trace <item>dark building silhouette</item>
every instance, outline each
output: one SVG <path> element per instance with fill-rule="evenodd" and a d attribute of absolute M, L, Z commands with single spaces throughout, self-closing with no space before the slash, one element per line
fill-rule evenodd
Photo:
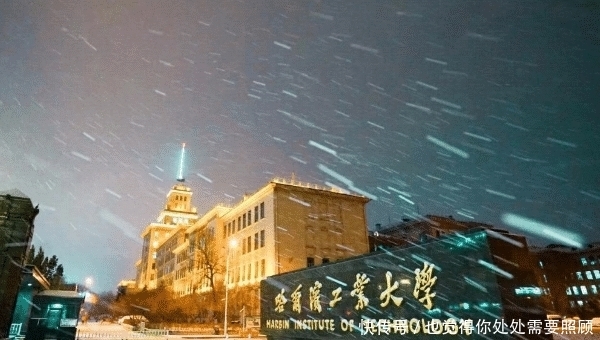
<path fill-rule="evenodd" d="M 553 313 L 565 316 L 578 316 L 582 319 L 589 319 L 600 315 L 600 241 L 588 245 L 581 249 L 561 245 L 553 244 L 543 248 L 533 248 L 532 252 L 535 258 L 535 271 L 539 286 L 543 291 L 543 302 L 547 309 Z"/>
<path fill-rule="evenodd" d="M 14 189 L 0 192 L 0 337 L 8 335 L 10 329 L 13 310 L 15 306 L 22 276 L 26 254 L 29 248 L 33 233 L 34 220 L 39 211 L 32 203 L 28 197 L 18 190 Z"/>
<path fill-rule="evenodd" d="M 50 284 L 41 272 L 34 265 L 26 264 L 22 272 L 22 280 L 18 294 L 14 310 L 9 337 L 22 338 L 27 334 L 29 318 L 34 307 L 32 303 L 35 295 L 50 288 Z"/>
<path fill-rule="evenodd" d="M 449 234 L 460 233 L 481 229 L 487 232 L 489 239 L 489 244 L 494 266 L 498 272 L 498 282 L 503 304 L 507 310 L 507 318 L 518 319 L 524 321 L 545 319 L 547 309 L 543 302 L 543 291 L 538 284 L 536 273 L 535 259 L 529 249 L 527 240 L 524 236 L 511 233 L 488 224 L 470 221 L 459 221 L 450 216 L 446 217 L 432 215 L 428 215 L 418 220 L 405 219 L 401 222 L 378 228 L 377 232 L 370 233 L 370 243 L 372 251 L 382 247 L 390 247 L 396 244 L 420 244 L 444 237 Z"/>

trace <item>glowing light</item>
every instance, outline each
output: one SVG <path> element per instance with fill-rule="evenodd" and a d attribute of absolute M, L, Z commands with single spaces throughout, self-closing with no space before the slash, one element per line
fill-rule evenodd
<path fill-rule="evenodd" d="M 180 161 L 179 169 L 177 181 L 183 182 L 184 180 L 183 175 L 184 153 L 185 155 L 185 143 L 182 143 L 182 145 Z"/>

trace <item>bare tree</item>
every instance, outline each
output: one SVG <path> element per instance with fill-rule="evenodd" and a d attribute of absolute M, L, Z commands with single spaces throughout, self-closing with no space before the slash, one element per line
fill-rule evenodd
<path fill-rule="evenodd" d="M 223 272 L 220 263 L 220 259 L 214 236 L 214 231 L 210 228 L 206 227 L 194 234 L 191 244 L 193 248 L 193 271 L 194 279 L 197 277 L 201 278 L 197 285 L 202 285 L 205 281 L 209 285 L 212 297 L 214 307 L 218 303 L 217 285 L 216 278 Z"/>

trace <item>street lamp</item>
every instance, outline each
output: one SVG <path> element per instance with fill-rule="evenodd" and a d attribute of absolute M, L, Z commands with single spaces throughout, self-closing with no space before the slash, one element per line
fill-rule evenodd
<path fill-rule="evenodd" d="M 237 240 L 233 239 L 232 238 L 229 242 L 227 250 L 226 264 L 225 283 L 225 300 L 224 323 L 224 334 L 225 338 L 228 338 L 228 325 L 227 321 L 228 309 L 228 290 L 229 272 L 229 268 L 230 250 L 236 247 L 237 245 Z"/>

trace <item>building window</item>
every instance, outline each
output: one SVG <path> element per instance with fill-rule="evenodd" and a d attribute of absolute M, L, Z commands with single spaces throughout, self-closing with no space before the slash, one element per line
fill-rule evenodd
<path fill-rule="evenodd" d="M 596 265 L 597 262 L 594 256 L 589 256 L 589 259 L 588 257 L 590 265 Z"/>
<path fill-rule="evenodd" d="M 567 287 L 566 291 L 566 295 L 572 295 L 571 287 Z"/>
<path fill-rule="evenodd" d="M 578 300 L 577 303 L 579 306 L 583 306 L 583 301 L 582 300 Z"/>
<path fill-rule="evenodd" d="M 578 280 L 583 280 L 583 277 L 581 272 L 576 272 L 577 281 Z"/>
<path fill-rule="evenodd" d="M 588 294 L 586 286 L 582 286 L 584 285 L 580 286 L 581 290 L 581 294 L 583 295 L 587 295 Z"/>
<path fill-rule="evenodd" d="M 242 220 L 243 226 L 244 229 L 246 226 L 246 214 L 243 214 Z"/>
<path fill-rule="evenodd" d="M 595 270 L 593 271 L 595 279 L 600 279 L 600 270 Z"/>
<path fill-rule="evenodd" d="M 570 301 L 570 307 L 573 308 L 575 307 L 575 302 L 574 301 Z"/>
<path fill-rule="evenodd" d="M 548 281 L 546 275 L 547 274 L 543 274 L 544 283 L 545 281 L 547 284 Z"/>
<path fill-rule="evenodd" d="M 595 285 L 591 285 L 590 288 L 592 289 L 590 289 L 593 294 L 598 294 L 598 291 L 596 286 Z"/>
<path fill-rule="evenodd" d="M 248 252 L 250 252 L 252 248 L 251 247 L 251 236 L 248 236 L 247 239 L 247 246 Z"/>
<path fill-rule="evenodd" d="M 260 217 L 261 219 L 265 217 L 265 215 L 264 202 L 261 202 L 260 205 Z"/>
<path fill-rule="evenodd" d="M 323 258 L 322 261 L 323 264 L 329 263 L 330 262 L 329 258 Z"/>
<path fill-rule="evenodd" d="M 257 250 L 259 245 L 259 234 L 258 232 L 254 234 L 254 250 Z"/>
<path fill-rule="evenodd" d="M 265 232 L 266 231 L 262 230 L 260 232 L 260 246 L 261 248 L 265 246 Z"/>
<path fill-rule="evenodd" d="M 255 279 L 258 278 L 258 266 L 259 262 L 257 260 L 255 263 L 254 273 L 255 273 L 254 277 Z"/>
<path fill-rule="evenodd" d="M 577 286 L 573 286 L 572 289 L 574 295 L 579 295 L 579 290 Z"/>
<path fill-rule="evenodd" d="M 593 279 L 592 272 L 590 271 L 586 271 L 585 274 L 586 274 L 586 278 L 589 280 L 592 280 Z"/>
<path fill-rule="evenodd" d="M 252 222 L 251 215 L 251 210 L 248 210 L 247 215 L 248 222 L 248 226 L 250 226 Z"/>
<path fill-rule="evenodd" d="M 261 277 L 265 277 L 265 270 L 266 272 L 265 265 L 265 259 L 262 259 L 261 262 Z"/>
<path fill-rule="evenodd" d="M 583 257 L 580 259 L 583 266 L 586 266 L 588 263 L 586 258 L 584 257 Z"/>
<path fill-rule="evenodd" d="M 314 258 L 312 257 L 307 257 L 307 267 L 311 267 L 314 266 L 315 262 L 314 263 Z"/>
<path fill-rule="evenodd" d="M 238 220 L 237 223 L 238 221 L 237 225 L 238 223 L 237 231 L 240 231 L 241 229 L 241 217 L 238 217 Z"/>
<path fill-rule="evenodd" d="M 242 254 L 245 254 L 246 252 L 246 243 L 245 242 L 241 242 L 243 243 L 243 247 Z"/>
<path fill-rule="evenodd" d="M 539 261 L 539 264 L 540 268 L 543 268 L 543 262 L 541 261 Z"/>
<path fill-rule="evenodd" d="M 254 222 L 257 222 L 259 218 L 259 215 L 258 206 L 255 206 L 254 211 Z"/>

